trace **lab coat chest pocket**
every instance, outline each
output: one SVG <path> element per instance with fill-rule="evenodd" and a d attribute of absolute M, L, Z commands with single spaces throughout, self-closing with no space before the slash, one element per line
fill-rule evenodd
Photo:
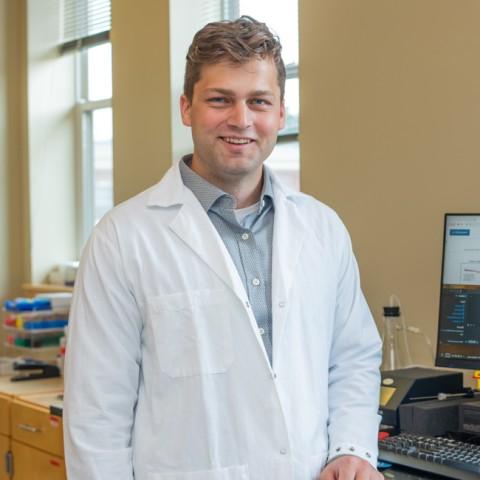
<path fill-rule="evenodd" d="M 159 367 L 161 371 L 173 378 L 222 373 L 228 370 L 234 359 L 231 326 L 229 312 L 231 307 L 228 302 L 228 296 L 224 290 L 201 289 L 157 296 L 147 300 L 147 316 L 151 324 Z"/>

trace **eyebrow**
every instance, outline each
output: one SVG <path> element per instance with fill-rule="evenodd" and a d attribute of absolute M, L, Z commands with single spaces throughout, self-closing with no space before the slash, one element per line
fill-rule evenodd
<path fill-rule="evenodd" d="M 231 90 L 227 89 L 219 88 L 210 88 L 205 90 L 206 93 L 219 93 L 225 95 L 234 97 L 235 96 L 235 92 Z M 267 96 L 274 97 L 274 93 L 272 91 L 268 90 L 257 90 L 252 92 L 251 92 L 247 95 L 252 96 Z"/>

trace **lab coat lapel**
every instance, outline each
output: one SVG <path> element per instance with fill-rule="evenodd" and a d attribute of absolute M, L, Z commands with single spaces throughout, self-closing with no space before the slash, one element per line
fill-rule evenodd
<path fill-rule="evenodd" d="M 231 288 L 244 303 L 247 296 L 234 264 L 224 244 L 205 211 L 191 190 L 184 186 L 177 161 L 168 171 L 158 185 L 152 188 L 149 196 L 148 207 L 178 208 L 178 212 L 170 224 L 171 230 L 223 280 L 227 286 Z"/>
<path fill-rule="evenodd" d="M 232 259 L 218 233 L 200 204 L 195 198 L 191 198 L 181 206 L 179 212 L 170 225 L 170 227 L 180 239 L 190 247 L 192 251 L 202 259 L 225 283 L 229 287 L 233 290 L 243 303 L 247 297 L 245 290 Z"/>
<path fill-rule="evenodd" d="M 276 182 L 275 197 L 275 214 L 273 244 L 272 273 L 272 309 L 273 343 L 273 361 L 275 365 L 289 309 L 289 295 L 292 285 L 298 258 L 302 249 L 306 231 L 306 227 L 304 221 L 301 217 L 293 198 L 298 193 L 293 191 L 288 195 L 289 190 Z"/>

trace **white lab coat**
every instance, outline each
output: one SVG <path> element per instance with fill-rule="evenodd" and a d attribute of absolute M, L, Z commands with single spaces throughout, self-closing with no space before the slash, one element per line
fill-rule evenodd
<path fill-rule="evenodd" d="M 310 197 L 287 189 L 274 179 L 275 210 L 272 272 L 273 364 L 271 368 L 243 285 L 223 242 L 196 197 L 183 185 L 177 163 L 157 185 L 116 207 L 97 226 L 83 254 L 75 288 L 66 359 L 65 426 L 65 451 L 69 480 L 313 480 L 329 457 L 351 453 L 376 463 L 378 418 L 380 339 L 360 287 L 357 268 L 346 229 L 332 210 Z"/>

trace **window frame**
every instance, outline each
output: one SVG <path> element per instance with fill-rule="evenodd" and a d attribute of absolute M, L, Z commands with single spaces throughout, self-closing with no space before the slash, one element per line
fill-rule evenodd
<path fill-rule="evenodd" d="M 76 251 L 80 252 L 91 234 L 95 223 L 94 176 L 93 125 L 93 113 L 97 110 L 108 108 L 112 109 L 112 97 L 96 100 L 87 100 L 89 95 L 88 88 L 88 49 L 107 43 L 111 43 L 109 39 L 105 41 L 86 46 L 76 51 L 76 102 L 75 109 L 76 139 L 77 177 L 79 181 L 77 193 L 78 216 L 77 220 L 78 236 L 78 247 Z"/>

